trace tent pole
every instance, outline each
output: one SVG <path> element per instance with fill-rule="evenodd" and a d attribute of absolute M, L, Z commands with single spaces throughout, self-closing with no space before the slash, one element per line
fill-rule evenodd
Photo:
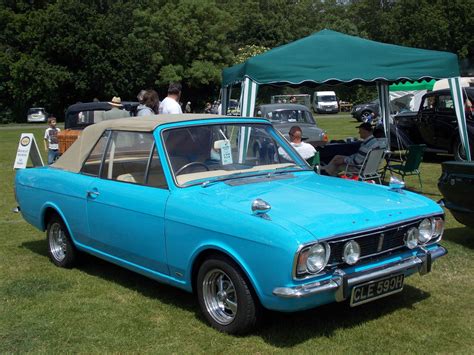
<path fill-rule="evenodd" d="M 254 116 L 255 104 L 258 85 L 249 78 L 247 76 L 242 83 L 241 94 L 241 116 L 246 117 L 250 117 Z M 250 127 L 241 127 L 241 138 L 239 142 L 239 163 L 243 163 L 246 159 L 251 129 Z"/>
<path fill-rule="evenodd" d="M 390 149 L 391 145 L 390 144 L 390 126 L 391 122 L 390 113 L 390 100 L 388 84 L 384 82 L 376 82 L 379 101 L 380 113 L 382 120 L 384 128 L 387 145 L 387 149 Z"/>
<path fill-rule="evenodd" d="M 221 110 L 220 114 L 225 115 L 227 114 L 227 110 L 230 97 L 229 93 L 230 89 L 228 86 L 221 88 Z"/>
<path fill-rule="evenodd" d="M 240 101 L 241 109 L 241 116 L 249 117 L 253 117 L 255 108 L 256 96 L 258 88 L 258 84 L 251 80 L 250 78 L 246 77 L 242 83 L 241 94 L 241 103 Z"/>
<path fill-rule="evenodd" d="M 459 129 L 460 141 L 465 151 L 467 161 L 471 161 L 469 138 L 467 131 L 464 102 L 460 77 L 454 77 L 448 79 L 450 89 L 453 100 L 456 115 Z"/>

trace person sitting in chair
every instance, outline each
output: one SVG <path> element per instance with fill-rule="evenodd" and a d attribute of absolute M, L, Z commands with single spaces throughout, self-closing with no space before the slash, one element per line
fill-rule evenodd
<path fill-rule="evenodd" d="M 356 165 L 362 164 L 368 152 L 374 148 L 379 147 L 379 143 L 377 139 L 373 136 L 373 129 L 371 123 L 363 123 L 355 128 L 359 128 L 359 133 L 360 137 L 363 141 L 357 152 L 349 156 L 337 155 L 332 158 L 328 165 L 321 167 L 321 171 L 326 173 L 332 176 L 337 176 L 339 172 L 343 171 L 347 164 Z"/>

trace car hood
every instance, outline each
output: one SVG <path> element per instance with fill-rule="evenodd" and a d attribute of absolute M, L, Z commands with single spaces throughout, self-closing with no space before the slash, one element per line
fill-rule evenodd
<path fill-rule="evenodd" d="M 410 219 L 424 215 L 443 212 L 435 202 L 417 194 L 405 191 L 401 192 L 395 192 L 384 186 L 317 175 L 309 172 L 297 172 L 287 179 L 273 180 L 269 177 L 268 182 L 252 183 L 252 179 L 238 180 L 241 185 L 231 186 L 226 183 L 218 183 L 201 190 L 202 194 L 226 209 L 234 209 L 244 214 L 251 215 L 251 204 L 257 198 L 261 198 L 272 206 L 268 214 L 269 220 L 286 228 L 296 225 L 308 231 L 311 235 L 308 240 L 299 240 L 305 242 L 335 235 L 369 229 Z"/>

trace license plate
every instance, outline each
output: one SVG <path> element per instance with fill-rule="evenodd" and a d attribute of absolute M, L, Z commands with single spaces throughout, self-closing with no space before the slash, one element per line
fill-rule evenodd
<path fill-rule="evenodd" d="M 352 290 L 350 305 L 351 307 L 366 303 L 382 297 L 383 297 L 399 292 L 403 290 L 404 278 L 403 273 L 398 275 L 394 275 L 355 286 Z"/>

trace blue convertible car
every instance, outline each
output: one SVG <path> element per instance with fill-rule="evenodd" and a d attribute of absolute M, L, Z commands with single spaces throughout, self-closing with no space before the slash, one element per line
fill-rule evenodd
<path fill-rule="evenodd" d="M 307 309 L 332 302 L 347 300 L 354 306 L 401 291 L 406 277 L 418 272 L 423 275 L 430 272 L 433 261 L 447 252 L 439 243 L 443 233 L 444 219 L 442 209 L 431 200 L 399 188 L 376 185 L 317 175 L 266 119 L 222 117 L 210 115 L 160 115 L 149 117 L 104 121 L 86 128 L 76 141 L 53 166 L 18 170 L 16 176 L 16 196 L 23 218 L 46 233 L 49 254 L 53 263 L 61 267 L 72 267 L 81 250 L 157 280 L 195 293 L 204 315 L 213 327 L 228 333 L 245 333 L 257 324 L 263 308 L 287 312 Z"/>

